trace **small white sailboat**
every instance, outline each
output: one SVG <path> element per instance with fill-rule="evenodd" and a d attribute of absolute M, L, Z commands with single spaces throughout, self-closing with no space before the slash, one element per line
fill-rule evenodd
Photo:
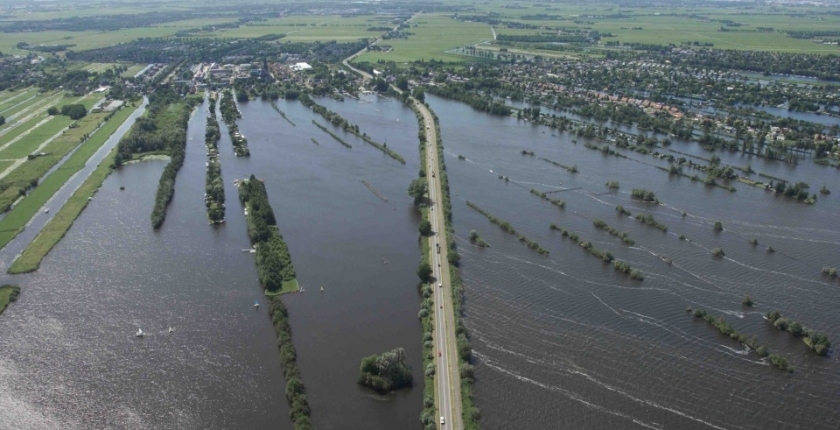
<path fill-rule="evenodd" d="M 320 291 L 323 292 L 324 291 L 324 287 L 322 287 L 324 286 L 320 287 Z"/>
<path fill-rule="evenodd" d="M 144 334 L 140 328 L 138 328 L 138 330 L 136 334 L 136 337 L 143 337 L 144 335 Z"/>
<path fill-rule="evenodd" d="M 260 306 L 258 302 L 259 301 L 255 301 L 253 306 L 256 308 L 258 308 Z"/>
<path fill-rule="evenodd" d="M 168 330 L 168 333 L 174 333 L 174 331 L 175 331 L 173 327 L 170 326 Z"/>

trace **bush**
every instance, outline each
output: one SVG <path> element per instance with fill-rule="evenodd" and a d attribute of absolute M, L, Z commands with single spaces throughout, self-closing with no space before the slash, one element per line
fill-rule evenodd
<path fill-rule="evenodd" d="M 69 104 L 63 106 L 60 111 L 62 115 L 67 115 L 70 119 L 77 120 L 87 115 L 87 110 L 84 105 L 80 104 Z"/>
<path fill-rule="evenodd" d="M 419 233 L 423 236 L 430 236 L 432 233 L 432 227 L 431 223 L 427 220 L 423 220 L 420 222 L 419 229 L 418 227 Z"/>
<path fill-rule="evenodd" d="M 749 295 L 745 295 L 743 299 L 742 298 L 742 303 L 743 305 L 752 307 L 754 304 L 754 303 Z"/>
<path fill-rule="evenodd" d="M 716 247 L 711 252 L 712 255 L 716 257 L 722 257 L 726 255 L 722 249 L 723 248 Z"/>
<path fill-rule="evenodd" d="M 615 180 L 611 180 L 606 183 L 606 186 L 611 189 L 619 189 L 619 181 Z"/>
<path fill-rule="evenodd" d="M 360 367 L 360 374 L 358 380 L 359 384 L 373 389 L 380 393 L 385 393 L 405 387 L 410 387 L 413 383 L 413 379 L 410 368 L 406 362 L 405 353 L 401 347 L 390 351 L 385 352 L 379 355 L 372 355 L 362 359 Z"/>
<path fill-rule="evenodd" d="M 428 262 L 424 261 L 420 263 L 417 269 L 417 274 L 420 279 L 424 282 L 429 282 L 432 272 L 432 268 Z"/>
<path fill-rule="evenodd" d="M 716 221 L 714 224 L 714 228 L 713 226 L 714 231 L 722 231 L 723 229 L 722 225 L 720 221 Z"/>
<path fill-rule="evenodd" d="M 651 191 L 643 189 L 633 189 L 631 194 L 633 198 L 639 199 L 644 201 L 653 202 L 658 202 L 658 201 L 654 193 Z"/>

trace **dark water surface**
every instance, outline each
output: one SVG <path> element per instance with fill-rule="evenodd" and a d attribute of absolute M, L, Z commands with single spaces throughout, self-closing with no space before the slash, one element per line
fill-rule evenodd
<path fill-rule="evenodd" d="M 835 311 L 840 303 L 840 283 L 820 275 L 822 265 L 837 266 L 840 253 L 840 233 L 830 223 L 840 209 L 836 196 L 822 196 L 814 207 L 738 183 L 736 193 L 675 177 L 652 167 L 668 164 L 630 152 L 627 160 L 583 148 L 584 140 L 514 119 L 483 115 L 464 105 L 430 97 L 430 104 L 440 118 L 454 206 L 454 222 L 466 288 L 467 318 L 477 359 L 476 401 L 482 411 L 483 428 L 743 428 L 835 428 L 840 414 L 840 366 L 835 354 L 818 358 L 801 341 L 770 326 L 761 315 L 772 308 L 837 340 L 840 327 Z M 797 369 L 792 375 L 777 370 L 703 322 L 696 322 L 685 310 L 689 305 L 725 318 L 742 333 L 756 336 Z M 791 178 L 808 178 L 815 192 L 822 183 L 839 184 L 836 171 L 802 162 L 796 168 L 755 158 L 737 162 L 739 156 L 724 154 L 722 162 L 742 165 L 750 160 L 755 170 L 779 173 Z M 633 281 L 547 227 L 554 222 L 645 273 L 645 281 Z M 473 201 L 552 252 L 542 257 L 468 207 L 464 201 Z M 616 213 L 618 203 L 636 214 L 651 214 L 669 227 L 667 234 Z M 628 234 L 636 243 L 632 247 L 592 225 L 597 218 Z M 633 187 L 653 190 L 663 205 L 638 202 L 629 197 Z M 549 195 L 567 201 L 562 210 L 528 193 L 531 188 L 541 191 L 568 190 Z M 473 247 L 466 238 L 474 228 L 492 247 L 484 249 Z M 576 175 L 543 161 L 539 156 L 579 168 Z M 717 246 L 725 249 L 726 258 L 713 258 L 709 251 Z M 612 192 L 603 185 L 609 180 L 618 180 L 622 188 Z M 744 308 L 740 300 L 749 293 L 757 306 Z M 698 149 L 675 143 L 672 148 L 688 152 Z M 713 222 L 722 221 L 725 231 L 714 233 Z M 536 157 L 521 156 L 521 149 L 534 150 Z"/>
<path fill-rule="evenodd" d="M 241 129 L 250 140 L 252 158 L 235 158 L 225 128 L 220 146 L 227 201 L 227 224 L 208 227 L 203 200 L 205 173 L 204 131 L 206 104 L 191 119 L 186 161 L 178 177 L 175 196 L 161 231 L 151 231 L 149 218 L 157 182 L 166 161 L 150 161 L 125 167 L 111 175 L 69 232 L 34 274 L 2 278 L 22 285 L 22 296 L 0 319 L 0 429 L 85 429 L 89 428 L 166 429 L 291 428 L 275 335 L 265 308 L 254 309 L 253 302 L 262 299 L 252 255 L 241 251 L 250 245 L 233 180 L 255 174 L 266 181 L 279 226 L 289 244 L 305 294 L 287 296 L 299 364 L 318 428 L 405 428 L 418 422 L 422 393 L 418 292 L 414 272 L 419 256 L 416 228 L 418 220 L 405 189 L 418 170 L 417 151 L 403 152 L 410 164 L 403 166 L 360 141 L 349 151 L 310 124 L 311 112 L 298 103 L 279 102 L 299 127 L 288 125 L 266 102 L 244 103 Z M 419 383 L 414 389 L 385 397 L 373 395 L 355 384 L 361 357 L 400 346 L 405 347 Z M 417 127 L 411 112 L 397 109 L 403 127 L 389 132 L 416 139 Z M 380 201 L 358 179 L 365 179 L 390 199 Z M 372 104 L 356 106 L 349 103 L 335 109 L 367 111 Z M 148 334 L 141 340 L 133 336 L 139 327 Z M 311 143 L 310 136 L 321 141 L 320 147 Z"/>
<path fill-rule="evenodd" d="M 203 141 L 206 104 L 192 118 L 186 159 L 165 224 L 159 232 L 151 231 L 149 215 L 164 160 L 127 166 L 111 175 L 69 232 L 34 274 L 1 278 L 23 286 L 21 298 L 0 317 L 0 429 L 164 429 L 291 428 L 275 338 L 265 307 L 253 309 L 253 301 L 262 300 L 246 230 L 233 180 L 254 174 L 265 181 L 280 230 L 288 242 L 304 293 L 285 296 L 314 424 L 320 429 L 388 429 L 417 428 L 423 393 L 417 279 L 419 217 L 405 191 L 419 169 L 416 120 L 412 111 L 389 99 L 366 97 L 361 100 L 317 100 L 408 159 L 404 166 L 354 136 L 335 130 L 354 146 L 349 150 L 310 123 L 328 123 L 297 102 L 277 102 L 297 127 L 290 125 L 264 101 L 243 102 L 240 129 L 248 138 L 252 157 L 235 158 L 224 124 L 220 148 L 227 201 L 227 224 L 208 227 L 203 200 L 206 158 Z M 840 211 L 838 171 L 803 162 L 796 166 L 728 153 L 719 154 L 725 164 L 752 165 L 754 170 L 835 190 L 811 206 L 735 182 L 736 194 L 655 170 L 668 163 L 631 152 L 625 160 L 573 144 L 571 136 L 528 123 L 479 113 L 464 105 L 428 96 L 440 119 L 453 196 L 455 229 L 466 287 L 466 321 L 472 335 L 478 379 L 474 389 L 484 428 L 833 429 L 840 416 L 840 365 L 835 354 L 817 358 L 802 342 L 770 326 L 760 316 L 772 308 L 840 342 L 840 282 L 821 276 L 822 266 L 840 266 L 840 232 L 831 224 Z M 377 396 L 355 384 L 361 357 L 404 346 L 418 385 L 392 396 Z M 796 373 L 786 375 L 684 311 L 689 305 L 724 317 L 742 333 L 756 336 L 792 364 Z M 632 281 L 547 227 L 555 222 L 644 272 L 645 281 Z M 541 257 L 465 205 L 472 200 L 552 252 Z M 651 214 L 669 227 L 667 234 L 614 212 L 619 203 L 635 214 Z M 597 218 L 628 234 L 637 244 L 630 246 L 591 225 Z M 663 204 L 641 203 L 630 198 L 632 188 L 652 189 Z M 532 187 L 568 202 L 562 210 L 528 193 Z M 465 239 L 474 228 L 492 247 L 479 250 Z M 697 145 L 674 142 L 673 149 L 708 157 Z M 538 158 L 579 167 L 574 175 Z M 757 306 L 741 307 L 743 295 L 750 294 Z M 611 192 L 603 184 L 618 179 L 622 188 Z M 725 249 L 725 259 L 709 255 L 715 246 Z M 365 180 L 389 201 L 380 199 L 360 181 Z M 148 334 L 142 340 L 133 336 L 139 326 Z M 714 221 L 722 221 L 725 231 L 713 232 Z M 521 156 L 521 149 L 534 150 L 536 157 Z"/>

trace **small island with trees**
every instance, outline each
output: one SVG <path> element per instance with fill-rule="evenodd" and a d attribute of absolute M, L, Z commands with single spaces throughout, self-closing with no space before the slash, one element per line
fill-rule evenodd
<path fill-rule="evenodd" d="M 358 384 L 371 388 L 381 394 L 385 394 L 406 387 L 411 387 L 413 383 L 413 379 L 410 366 L 407 364 L 404 350 L 401 347 L 378 355 L 373 355 L 363 358 L 361 362 Z"/>

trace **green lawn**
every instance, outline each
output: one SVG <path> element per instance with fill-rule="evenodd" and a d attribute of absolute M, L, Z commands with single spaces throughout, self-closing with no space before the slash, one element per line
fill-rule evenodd
<path fill-rule="evenodd" d="M 0 314 L 4 313 L 3 312 L 12 301 L 14 301 L 19 293 L 20 289 L 17 285 L 2 285 L 0 288 Z"/>
<path fill-rule="evenodd" d="M 296 278 L 295 279 L 283 281 L 282 286 L 280 290 L 275 292 L 270 292 L 266 290 L 264 292 L 265 296 L 269 297 L 278 296 L 285 294 L 299 292 L 300 288 Z"/>
<path fill-rule="evenodd" d="M 0 222 L 0 249 L 15 237 L 24 226 L 70 177 L 81 169 L 92 154 L 102 146 L 107 139 L 126 119 L 134 111 L 130 106 L 121 110 L 101 128 L 96 131 L 88 140 L 83 143 L 63 165 L 48 176 L 18 204 Z M 26 162 L 13 173 L 17 173 L 30 162 Z M 92 114 L 91 117 L 106 114 Z M 103 117 L 99 117 L 100 122 Z"/>

